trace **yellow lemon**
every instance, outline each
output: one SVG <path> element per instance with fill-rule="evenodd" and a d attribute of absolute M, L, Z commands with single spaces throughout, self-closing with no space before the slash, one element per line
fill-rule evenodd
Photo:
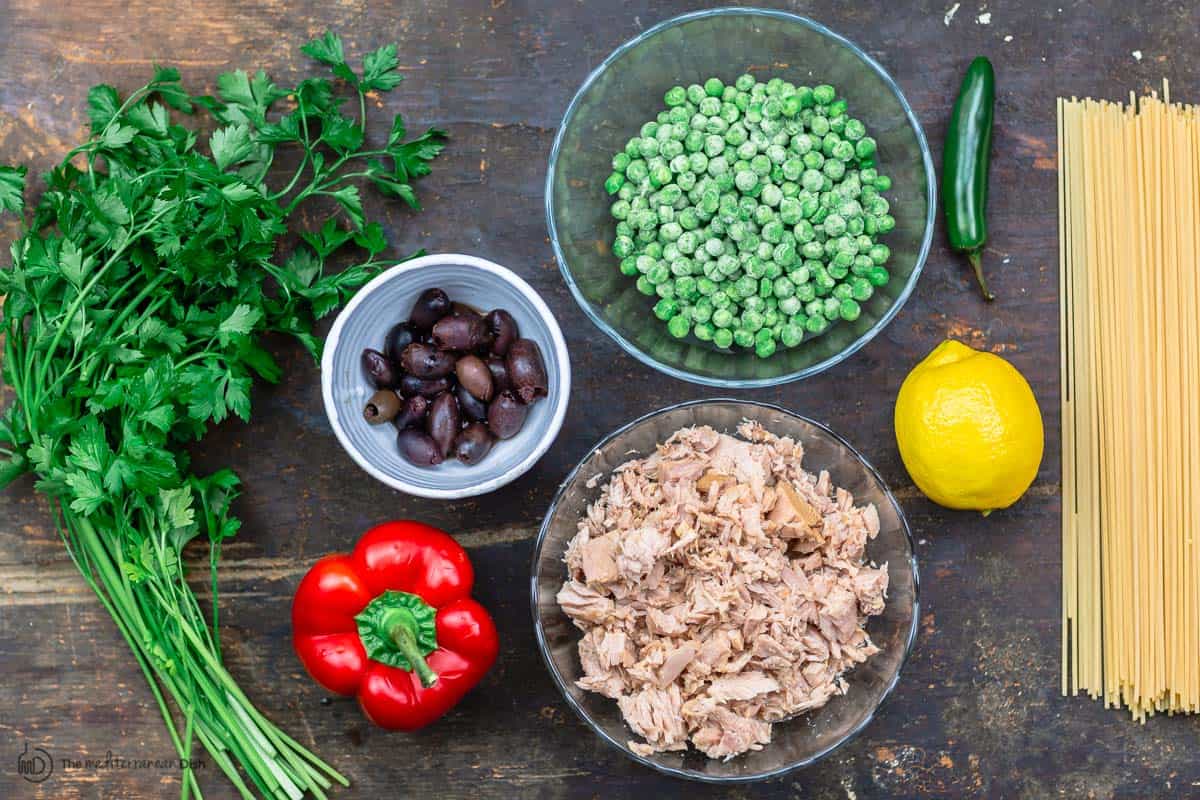
<path fill-rule="evenodd" d="M 1028 382 L 1009 362 L 995 354 L 977 351 L 957 341 L 947 340 L 934 349 L 906 378 L 897 397 L 894 420 L 897 442 L 904 464 L 918 488 L 937 504 L 956 509 L 990 510 L 1008 507 L 1021 497 L 1034 480 L 1043 455 L 1044 436 L 1041 412 Z"/>

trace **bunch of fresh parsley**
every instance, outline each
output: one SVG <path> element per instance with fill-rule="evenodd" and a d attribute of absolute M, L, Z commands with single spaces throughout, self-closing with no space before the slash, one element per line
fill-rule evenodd
<path fill-rule="evenodd" d="M 305 45 L 302 51 L 331 68 L 335 80 L 311 78 L 281 89 L 263 73 L 232 72 L 219 77 L 217 97 L 189 95 L 175 70 L 159 68 L 151 82 L 124 98 L 111 86 L 95 86 L 87 96 L 92 135 L 46 175 L 46 191 L 31 213 L 24 208 L 25 169 L 0 166 L 0 208 L 23 217 L 8 269 L 0 269 L 4 377 L 16 399 L 0 418 L 0 486 L 31 470 L 49 498 L 69 553 L 115 621 L 145 673 L 181 758 L 188 758 L 197 739 L 245 797 L 301 798 L 308 790 L 317 796 L 343 777 L 264 718 L 222 666 L 217 620 L 216 573 L 220 544 L 238 531 L 239 521 L 229 513 L 239 480 L 227 469 L 205 477 L 192 473 L 185 447 L 230 415 L 249 418 L 252 378 L 277 381 L 282 370 L 260 341 L 267 332 L 291 333 L 316 355 L 313 321 L 333 310 L 380 268 L 387 243 L 380 224 L 366 221 L 359 193 L 362 178 L 419 210 L 411 181 L 427 173 L 446 136 L 433 129 L 410 141 L 400 115 L 379 145 L 366 142 L 366 94 L 394 89 L 402 81 L 394 44 L 366 55 L 361 73 L 348 66 L 339 37 L 329 33 Z M 185 578 L 181 550 L 198 535 L 208 539 L 213 597 L 209 615 L 204 614 Z M 309 199 L 339 212 L 284 254 L 285 237 Z M 282 148 L 297 149 L 299 164 L 276 182 L 273 161 Z M 357 263 L 334 274 L 326 265 L 345 251 L 362 253 Z M 192 124 L 198 106 L 219 126 L 207 138 Z M 196 776 L 189 768 L 182 774 L 182 796 L 200 795 Z"/>

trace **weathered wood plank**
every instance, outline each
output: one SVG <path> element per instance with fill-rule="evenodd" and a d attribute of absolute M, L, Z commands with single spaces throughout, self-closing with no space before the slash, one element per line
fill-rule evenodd
<path fill-rule="evenodd" d="M 327 26 L 340 30 L 356 52 L 398 38 L 407 81 L 378 114 L 404 110 L 412 128 L 433 123 L 450 130 L 454 142 L 422 188 L 427 210 L 417 217 L 392 204 L 383 211 L 399 253 L 420 247 L 478 253 L 514 267 L 542 293 L 570 337 L 589 341 L 574 353 L 575 393 L 563 434 L 535 469 L 501 493 L 455 504 L 422 501 L 389 492 L 357 472 L 331 436 L 321 409 L 316 368 L 285 341 L 276 347 L 288 372 L 282 386 L 257 390 L 254 421 L 223 426 L 196 451 L 201 466 L 233 465 L 246 480 L 243 535 L 226 553 L 221 608 L 230 669 L 270 715 L 349 774 L 355 786 L 337 796 L 544 797 L 909 797 L 1180 796 L 1200 784 L 1200 727 L 1191 719 L 1156 719 L 1142 727 L 1089 701 L 1058 697 L 1058 367 L 1053 99 L 1058 94 L 1122 95 L 1169 76 L 1179 97 L 1196 100 L 1200 63 L 1193 59 L 1200 11 L 1186 3 L 1013 2 L 977 23 L 982 5 L 962 3 L 949 29 L 942 21 L 952 3 L 818 2 L 788 4 L 848 35 L 884 64 L 904 88 L 938 153 L 951 99 L 965 62 L 980 52 L 993 57 L 999 81 L 988 269 L 1000 300 L 988 307 L 978 301 L 965 268 L 938 240 L 916 293 L 888 330 L 847 363 L 805 383 L 743 394 L 793 407 L 841 431 L 873 461 L 901 497 L 917 537 L 924 580 L 921 637 L 896 694 L 862 736 L 821 765 L 767 785 L 726 790 L 667 781 L 600 744 L 561 702 L 536 653 L 525 595 L 532 536 L 559 480 L 598 438 L 629 419 L 678 400 L 720 393 L 665 379 L 630 359 L 591 326 L 560 281 L 542 222 L 542 184 L 553 130 L 578 83 L 612 48 L 648 25 L 698 5 L 686 2 L 509 0 L 385 4 L 207 0 L 190 4 L 0 0 L 0 161 L 26 161 L 40 172 L 80 138 L 87 86 L 102 80 L 128 90 L 148 74 L 152 62 L 178 64 L 191 85 L 210 88 L 221 70 L 261 65 L 283 80 L 310 72 L 297 47 Z M 349 701 L 331 701 L 301 673 L 288 642 L 288 600 L 301 573 L 321 553 L 349 546 L 370 523 L 399 516 L 415 516 L 459 533 L 476 558 L 480 599 L 494 611 L 504 642 L 500 662 L 481 688 L 436 727 L 413 737 L 372 730 Z M 26 480 L 0 495 L 0 795 L 41 798 L 170 796 L 177 786 L 171 769 L 62 769 L 41 785 L 18 778 L 15 764 L 26 742 L 57 757 L 169 758 L 173 752 L 140 674 L 105 615 L 73 574 L 44 508 Z M 1047 415 L 1047 455 L 1033 491 L 1018 507 L 989 517 L 941 511 L 919 496 L 898 460 L 891 429 L 892 401 L 906 370 L 947 334 L 1007 355 L 1030 379 Z M 211 763 L 202 775 L 209 798 L 234 796 Z M 637 391 L 614 396 L 613 385 L 637 386 Z"/>

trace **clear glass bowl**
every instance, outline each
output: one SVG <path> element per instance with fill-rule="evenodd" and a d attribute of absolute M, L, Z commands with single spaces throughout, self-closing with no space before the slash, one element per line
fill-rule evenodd
<path fill-rule="evenodd" d="M 601 329 L 639 360 L 676 378 L 730 389 L 769 386 L 811 376 L 847 358 L 870 340 L 894 317 L 916 284 L 931 243 L 936 205 L 933 164 L 921 125 L 898 87 L 881 66 L 848 40 L 807 18 L 775 10 L 725 8 L 682 15 L 650 28 L 612 53 L 586 80 L 567 109 L 553 146 L 546 183 L 546 213 L 551 239 L 563 276 L 581 307 Z M 633 278 L 622 275 L 610 250 L 615 222 L 608 213 L 612 200 L 601 185 L 611 171 L 611 158 L 640 127 L 663 109 L 663 95 L 672 85 L 696 83 L 715 75 L 729 81 L 748 70 L 763 79 L 776 76 L 800 84 L 831 83 L 849 103 L 849 113 L 863 121 L 878 143 L 878 166 L 894 183 L 887 194 L 897 227 L 882 239 L 891 249 L 889 284 L 875 293 L 856 322 L 835 324 L 824 334 L 763 360 L 748 351 L 727 352 L 692 337 L 676 340 L 650 311 L 654 301 L 636 291 Z"/>
<path fill-rule="evenodd" d="M 847 741 L 868 724 L 895 684 L 915 639 L 918 611 L 918 574 L 910 531 L 900 506 L 873 467 L 846 441 L 820 424 L 773 405 L 729 399 L 686 402 L 651 413 L 608 435 L 568 476 L 559 489 L 541 527 L 532 559 L 531 602 L 538 646 L 550 672 L 568 703 L 599 736 L 638 762 L 673 776 L 715 783 L 745 782 L 769 778 L 812 764 Z M 577 687 L 581 672 L 577 648 L 581 633 L 557 605 L 556 596 L 566 577 L 564 552 L 589 504 L 595 500 L 613 468 L 633 458 L 646 456 L 678 429 L 694 425 L 709 425 L 720 431 L 732 432 L 743 419 L 755 419 L 775 434 L 791 436 L 803 444 L 808 471 L 829 470 L 833 483 L 853 493 L 856 503 L 875 503 L 881 523 L 879 535 L 867 545 L 867 559 L 888 566 L 889 588 L 884 613 L 870 618 L 866 630 L 882 651 L 845 675 L 850 690 L 819 709 L 775 725 L 772 742 L 763 749 L 725 761 L 709 759 L 696 751 L 638 756 L 627 747 L 633 735 L 622 719 L 615 701 Z"/>

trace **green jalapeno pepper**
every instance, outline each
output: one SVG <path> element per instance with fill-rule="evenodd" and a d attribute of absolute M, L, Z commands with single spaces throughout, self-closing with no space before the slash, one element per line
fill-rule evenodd
<path fill-rule="evenodd" d="M 965 254 L 975 274 L 985 299 L 994 300 L 982 271 L 981 256 L 987 237 L 986 208 L 994 107 L 994 71 L 987 57 L 977 57 L 968 67 L 946 132 L 942 181 L 943 201 L 949 241 L 954 250 Z"/>

